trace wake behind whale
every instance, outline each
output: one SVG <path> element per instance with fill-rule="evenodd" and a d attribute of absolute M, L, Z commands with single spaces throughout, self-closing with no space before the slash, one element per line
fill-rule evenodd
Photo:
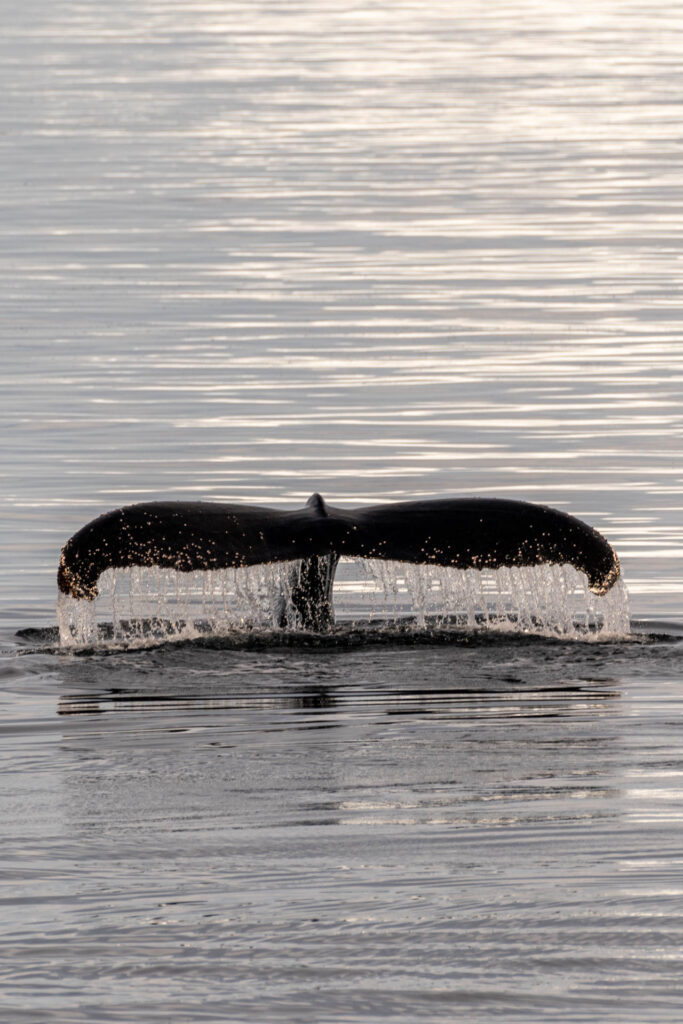
<path fill-rule="evenodd" d="M 566 619 L 576 610 L 568 599 L 578 592 L 584 605 L 577 610 L 584 623 L 623 631 L 628 628 L 627 613 L 614 613 L 624 600 L 603 600 L 619 578 L 619 560 L 608 542 L 593 528 L 564 512 L 530 503 L 498 499 L 437 499 L 373 506 L 349 511 L 331 506 L 315 493 L 302 510 L 284 511 L 253 506 L 200 502 L 153 502 L 123 507 L 96 518 L 72 537 L 62 551 L 58 573 L 62 641 L 92 637 L 95 619 L 92 609 L 103 583 L 111 595 L 113 618 L 121 621 L 122 601 L 129 620 L 141 620 L 145 600 L 151 620 L 171 622 L 171 633 L 187 628 L 197 610 L 198 591 L 204 621 L 217 630 L 236 627 L 329 631 L 336 621 L 333 594 L 338 564 L 360 566 L 364 592 L 375 590 L 381 597 L 379 615 L 390 620 L 412 613 L 419 627 L 427 617 L 438 622 L 497 625 L 515 623 L 528 630 L 554 628 L 567 633 Z"/>

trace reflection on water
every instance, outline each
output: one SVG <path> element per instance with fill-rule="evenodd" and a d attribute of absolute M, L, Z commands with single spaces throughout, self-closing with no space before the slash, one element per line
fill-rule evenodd
<path fill-rule="evenodd" d="M 3 701 L 11 696 L 14 716 L 2 724 L 5 877 L 12 883 L 3 901 L 3 930 L 10 955 L 1 973 L 10 1019 L 60 1021 L 84 1002 L 112 1020 L 207 1019 L 298 1021 L 392 1019 L 449 1021 L 465 1007 L 468 1020 L 592 1020 L 597 1005 L 605 1021 L 676 1020 L 680 996 L 680 780 L 683 773 L 677 724 L 683 711 L 680 637 L 636 633 L 630 641 L 589 643 L 518 636 L 463 634 L 446 645 L 374 643 L 336 648 L 273 645 L 235 651 L 215 640 L 117 654 L 45 655 L 50 634 L 26 636 L 23 656 L 0 663 Z M 4 672 L 19 660 L 25 667 L 18 677 Z"/>

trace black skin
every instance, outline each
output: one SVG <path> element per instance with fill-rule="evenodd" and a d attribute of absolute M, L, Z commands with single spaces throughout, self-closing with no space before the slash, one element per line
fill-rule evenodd
<path fill-rule="evenodd" d="M 587 575 L 591 591 L 603 595 L 619 578 L 619 560 L 608 542 L 593 528 L 566 513 L 544 506 L 504 499 L 480 498 L 438 499 L 385 504 L 349 510 L 328 506 L 319 494 L 313 494 L 302 510 L 282 511 L 255 506 L 200 502 L 154 502 L 132 505 L 103 514 L 79 530 L 63 547 L 58 573 L 59 590 L 76 598 L 92 600 L 97 596 L 97 579 L 105 569 L 134 566 L 159 566 L 186 572 L 286 561 L 299 561 L 293 580 L 292 602 L 300 626 L 321 631 L 333 624 L 332 591 L 334 572 L 339 556 L 361 557 L 477 569 L 569 563 Z"/>

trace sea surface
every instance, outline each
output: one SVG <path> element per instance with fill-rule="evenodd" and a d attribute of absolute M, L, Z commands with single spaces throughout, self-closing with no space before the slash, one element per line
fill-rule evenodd
<path fill-rule="evenodd" d="M 506 1022 L 673 1024 L 683 1017 L 683 378 L 683 9 L 660 0 L 462 2 L 167 0 L 35 0 L 3 8 L 0 38 L 0 258 L 0 1017 L 4 1024 L 36 1024 Z M 316 490 L 338 506 L 473 494 L 545 502 L 590 522 L 617 548 L 630 599 L 630 629 L 577 635 L 472 625 L 444 629 L 418 617 L 398 628 L 344 618 L 331 635 L 262 630 L 135 644 L 61 645 L 56 626 L 56 567 L 62 543 L 96 514 L 132 501 L 200 498 L 297 508 Z"/>

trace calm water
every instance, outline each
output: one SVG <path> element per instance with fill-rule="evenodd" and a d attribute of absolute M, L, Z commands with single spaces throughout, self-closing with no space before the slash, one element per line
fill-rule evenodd
<path fill-rule="evenodd" d="M 680 1021 L 683 1004 L 683 337 L 679 323 L 683 276 L 682 9 L 667 3 L 341 2 L 278 3 L 39 0 L 6 11 L 0 41 L 0 298 L 1 328 L 0 659 L 2 836 L 2 1021 L 37 1024 L 258 1021 Z M 60 653 L 54 637 L 57 557 L 64 540 L 97 512 L 138 499 L 201 497 L 295 507 L 316 489 L 337 504 L 477 493 L 542 501 L 587 519 L 617 547 L 632 600 L 633 636 L 588 642 L 490 635 L 383 637 L 349 629 L 340 636 L 196 642 L 130 652 Z"/>

